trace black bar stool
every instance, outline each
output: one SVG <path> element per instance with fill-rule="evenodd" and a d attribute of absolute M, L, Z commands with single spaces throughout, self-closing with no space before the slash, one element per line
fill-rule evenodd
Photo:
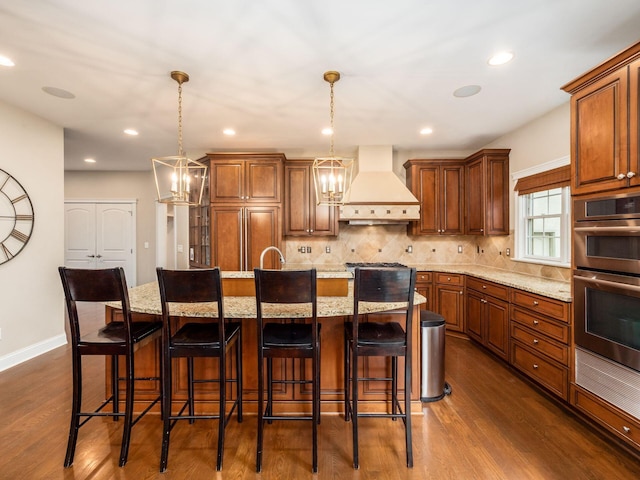
<path fill-rule="evenodd" d="M 365 417 L 402 418 L 405 427 L 407 468 L 413 466 L 411 427 L 412 329 L 413 304 L 416 273 L 415 268 L 356 268 L 354 284 L 354 312 L 351 322 L 345 322 L 344 361 L 345 383 L 344 387 L 345 403 L 345 421 L 351 420 L 353 432 L 353 467 L 359 469 L 358 446 L 358 418 Z M 362 381 L 387 381 L 391 383 L 391 413 L 358 413 L 358 383 Z M 402 314 L 405 318 L 404 327 L 398 322 L 391 321 L 387 322 L 361 321 L 360 315 L 366 315 L 366 307 L 362 302 L 400 302 L 400 307 L 392 309 L 394 314 Z M 368 356 L 383 356 L 391 358 L 391 377 L 362 378 L 358 376 L 359 358 Z M 398 357 L 404 357 L 404 410 L 401 405 L 398 396 Z"/>
<path fill-rule="evenodd" d="M 160 395 L 154 400 L 133 420 L 134 396 L 134 380 L 161 380 L 156 377 L 134 378 L 134 352 L 144 345 L 161 335 L 161 322 L 132 321 L 127 286 L 123 268 L 117 268 L 98 270 L 74 269 L 58 267 L 65 295 L 71 335 L 73 376 L 73 397 L 70 430 L 64 467 L 69 467 L 73 462 L 79 428 L 94 416 L 112 416 L 114 420 L 124 416 L 124 424 L 119 465 L 124 466 L 127 460 L 132 427 L 160 400 Z M 81 411 L 82 395 L 82 358 L 86 355 L 102 355 L 111 357 L 111 394 L 94 412 L 85 412 Z M 79 302 L 119 302 L 122 313 L 123 321 L 114 321 L 97 330 L 90 330 L 86 325 L 77 308 Z M 119 412 L 119 355 L 125 358 L 125 412 Z M 111 402 L 112 412 L 102 411 Z"/>
<path fill-rule="evenodd" d="M 223 296 L 220 269 L 167 270 L 157 267 L 157 273 L 162 307 L 163 327 L 163 417 L 164 421 L 160 471 L 164 472 L 167 467 L 170 433 L 178 420 L 189 420 L 191 424 L 197 419 L 218 419 L 218 434 L 216 467 L 218 471 L 222 470 L 225 428 L 237 407 L 237 421 L 242 422 L 242 380 L 241 323 L 224 321 Z M 176 414 L 172 414 L 172 358 L 187 358 L 188 398 Z M 219 383 L 218 415 L 195 415 L 194 383 Z M 216 308 L 217 318 L 213 320 L 204 318 L 202 322 L 193 322 L 183 323 L 171 315 L 171 303 L 212 303 L 211 308 Z M 209 357 L 218 358 L 218 377 L 214 379 L 194 379 L 194 361 L 195 357 Z M 235 347 L 236 374 L 234 378 L 229 378 L 227 371 L 227 354 Z M 227 383 L 236 383 L 236 396 L 227 415 Z"/>
<path fill-rule="evenodd" d="M 317 473 L 317 432 L 320 419 L 320 327 L 317 317 L 317 275 L 315 269 L 296 271 L 266 270 L 254 269 L 258 326 L 258 427 L 256 471 L 260 473 L 262 466 L 263 440 L 264 421 L 271 423 L 272 420 L 312 420 L 312 471 Z M 312 415 L 276 415 L 273 411 L 273 383 L 304 384 L 312 384 Z M 273 380 L 272 358 L 312 358 L 312 379 Z M 270 305 L 279 305 L 278 310 L 282 312 L 282 305 L 309 304 L 307 318 L 311 318 L 311 323 L 289 323 L 265 322 L 265 318 L 273 318 L 269 316 Z M 267 366 L 267 404 L 265 409 L 264 402 L 264 362 L 265 358 Z"/>

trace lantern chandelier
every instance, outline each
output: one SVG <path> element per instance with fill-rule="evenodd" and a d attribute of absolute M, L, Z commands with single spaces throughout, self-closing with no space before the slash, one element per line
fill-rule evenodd
<path fill-rule="evenodd" d="M 182 84 L 189 81 L 189 75 L 180 71 L 171 71 L 171 78 L 178 83 L 178 154 L 174 156 L 152 158 L 152 163 L 157 193 L 158 202 L 176 205 L 201 205 L 204 183 L 207 178 L 207 165 L 191 159 L 184 154 L 182 142 Z"/>
<path fill-rule="evenodd" d="M 340 79 L 340 73 L 336 71 L 328 71 L 324 73 L 324 80 L 330 84 L 330 151 L 328 157 L 320 157 L 315 159 L 312 167 L 317 205 L 325 205 L 334 206 L 343 204 L 345 193 L 351 184 L 351 180 L 353 163 L 353 159 L 337 157 L 334 154 L 334 83 Z"/>

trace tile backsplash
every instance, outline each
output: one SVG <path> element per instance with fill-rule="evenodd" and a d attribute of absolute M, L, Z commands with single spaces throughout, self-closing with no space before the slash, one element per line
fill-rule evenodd
<path fill-rule="evenodd" d="M 569 280 L 571 276 L 570 269 L 515 261 L 506 255 L 507 248 L 514 252 L 513 232 L 507 236 L 484 237 L 470 236 L 408 236 L 405 225 L 352 226 L 341 223 L 339 236 L 335 237 L 285 237 L 286 250 L 285 254 L 287 262 L 295 264 L 336 265 L 348 262 L 398 262 L 408 264 L 469 264 L 484 265 L 510 271 L 558 280 Z"/>

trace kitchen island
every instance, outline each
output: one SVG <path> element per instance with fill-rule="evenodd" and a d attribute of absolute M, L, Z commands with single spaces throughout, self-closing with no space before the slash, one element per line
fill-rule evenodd
<path fill-rule="evenodd" d="M 343 413 L 343 357 L 343 322 L 353 311 L 352 275 L 348 272 L 322 272 L 318 271 L 318 313 L 322 325 L 321 340 L 321 413 Z M 226 319 L 240 319 L 242 323 L 243 381 L 243 409 L 248 413 L 257 413 L 257 331 L 255 294 L 253 288 L 253 272 L 222 272 L 225 315 Z M 130 303 L 135 321 L 157 318 L 161 315 L 160 297 L 157 283 L 153 282 L 131 288 L 129 292 Z M 311 385 L 278 384 L 274 388 L 274 399 L 285 403 L 279 407 L 288 412 L 307 412 L 311 407 Z M 414 303 L 412 334 L 413 346 L 412 413 L 421 413 L 420 392 L 420 341 L 419 306 L 427 300 L 416 292 Z M 364 381 L 360 388 L 361 411 L 381 411 L 387 409 L 388 383 Z M 151 378 L 159 375 L 160 355 L 160 340 L 158 339 L 136 352 L 136 374 Z M 178 326 L 187 322 L 204 321 L 217 315 L 215 310 L 205 305 L 182 304 L 173 306 L 172 321 Z M 310 378 L 311 360 L 274 359 L 274 378 Z M 377 321 L 395 320 L 399 315 L 392 311 L 403 306 L 398 303 L 366 304 L 362 310 L 368 318 Z M 196 408 L 208 413 L 215 412 L 218 386 L 198 383 L 196 396 L 199 400 Z M 274 307 L 265 311 L 275 321 L 303 321 L 309 314 L 309 309 Z M 174 401 L 176 406 L 186 399 L 186 364 L 181 360 L 174 370 Z M 370 358 L 362 366 L 366 377 L 389 376 L 390 363 L 385 358 Z M 136 383 L 136 402 L 143 403 L 159 393 L 159 384 L 155 381 L 144 381 Z M 202 358 L 196 360 L 196 378 L 216 377 L 217 359 Z M 107 304 L 106 321 L 118 320 L 122 315 L 116 305 Z M 232 359 L 228 364 L 232 376 L 235 363 Z M 109 362 L 107 362 L 107 389 L 110 381 Z M 230 388 L 228 396 L 234 394 Z M 398 366 L 402 368 L 402 358 Z"/>

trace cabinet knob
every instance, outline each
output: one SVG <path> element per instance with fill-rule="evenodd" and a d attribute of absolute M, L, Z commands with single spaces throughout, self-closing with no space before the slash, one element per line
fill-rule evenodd
<path fill-rule="evenodd" d="M 533 301 L 533 305 L 536 306 L 540 305 L 539 304 L 539 302 L 537 301 Z"/>
<path fill-rule="evenodd" d="M 459 291 L 459 294 L 462 295 L 463 295 L 463 291 Z"/>
<path fill-rule="evenodd" d="M 633 178 L 636 174 L 637 173 L 631 171 L 627 173 L 626 177 L 629 178 Z"/>
<path fill-rule="evenodd" d="M 540 368 L 539 367 L 538 364 L 533 364 L 533 368 L 536 369 Z"/>
<path fill-rule="evenodd" d="M 625 434 L 629 434 L 631 431 L 631 429 L 629 427 L 625 426 L 623 426 L 622 429 Z"/>
<path fill-rule="evenodd" d="M 485 289 L 488 287 L 485 285 L 483 285 L 482 288 Z"/>
<path fill-rule="evenodd" d="M 311 234 L 312 233 L 315 231 L 312 229 L 309 230 Z"/>
<path fill-rule="evenodd" d="M 451 281 L 451 277 L 447 277 L 447 281 Z"/>
<path fill-rule="evenodd" d="M 539 323 L 539 321 L 537 320 L 533 320 L 533 325 L 537 326 Z"/>
<path fill-rule="evenodd" d="M 540 342 L 536 339 L 534 339 L 533 342 L 534 345 L 536 345 Z"/>
<path fill-rule="evenodd" d="M 626 177 L 627 176 L 623 173 L 621 173 L 617 175 L 617 179 L 620 180 L 624 180 Z"/>

